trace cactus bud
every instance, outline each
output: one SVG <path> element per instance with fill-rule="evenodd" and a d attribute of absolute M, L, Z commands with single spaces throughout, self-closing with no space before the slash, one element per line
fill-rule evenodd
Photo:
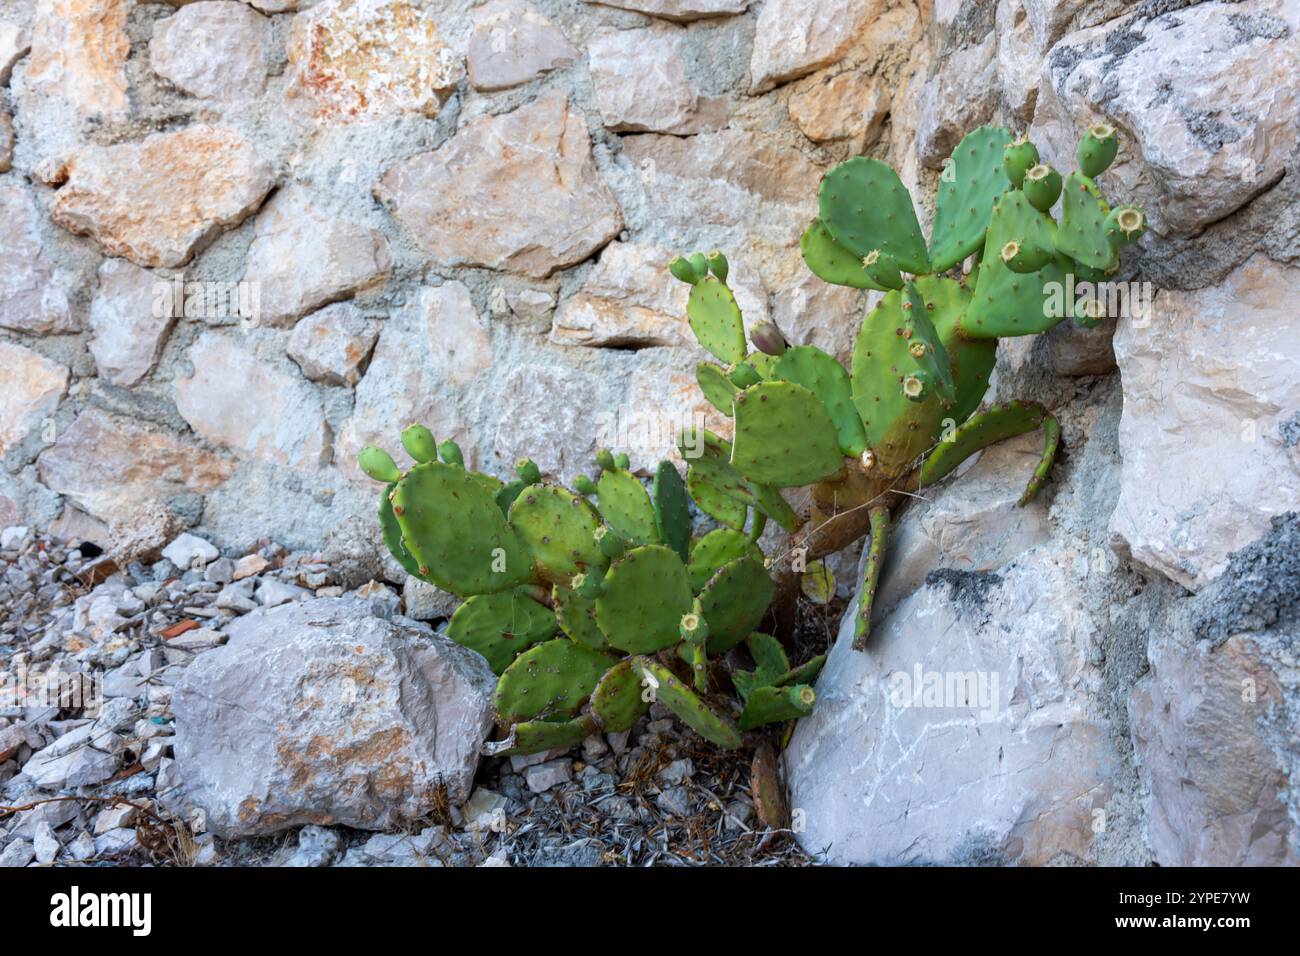
<path fill-rule="evenodd" d="M 1027 245 L 1017 240 L 1011 240 L 1004 244 L 1000 252 L 1000 259 L 1014 272 L 1023 274 L 1035 272 L 1043 268 L 1051 258 L 1051 253 L 1043 247 Z"/>
<path fill-rule="evenodd" d="M 374 446 L 366 446 L 360 452 L 358 458 L 359 467 L 366 475 L 374 480 L 389 483 L 401 480 L 401 473 L 391 456 L 383 450 Z"/>
<path fill-rule="evenodd" d="M 777 356 L 783 355 L 786 349 L 786 342 L 785 338 L 775 323 L 769 320 L 765 320 L 752 327 L 750 331 L 751 341 L 756 349 L 768 355 Z"/>
<path fill-rule="evenodd" d="M 708 262 L 706 257 L 701 253 L 697 252 L 691 254 L 688 259 L 694 274 L 696 283 L 702 280 L 709 274 Z"/>
<path fill-rule="evenodd" d="M 902 388 L 904 396 L 910 400 L 918 403 L 926 400 L 933 392 L 933 383 L 927 371 L 923 369 L 919 369 L 903 377 Z"/>
<path fill-rule="evenodd" d="M 878 248 L 869 252 L 863 259 L 863 268 L 870 279 L 882 288 L 894 290 L 901 290 L 904 284 L 899 268 L 893 257 L 883 253 Z"/>
<path fill-rule="evenodd" d="M 718 250 L 713 250 L 707 254 L 706 258 L 709 268 L 718 280 L 725 283 L 729 272 L 729 265 L 727 260 L 723 254 Z"/>
<path fill-rule="evenodd" d="M 684 257 L 680 256 L 676 256 L 669 262 L 669 270 L 672 275 L 679 280 L 692 285 L 699 281 L 694 268 L 690 262 Z"/>
<path fill-rule="evenodd" d="M 1032 167 L 1025 173 L 1022 185 L 1022 189 L 1026 198 L 1033 207 L 1041 212 L 1046 212 L 1055 204 L 1062 190 L 1062 180 L 1060 174 L 1047 164 L 1040 164 Z"/>
<path fill-rule="evenodd" d="M 740 363 L 730 372 L 729 379 L 737 388 L 744 389 L 759 383 L 763 379 L 754 367 L 748 363 Z"/>
<path fill-rule="evenodd" d="M 1035 145 L 1025 136 L 1011 143 L 1007 144 L 1004 151 L 1004 169 L 1013 187 L 1021 188 L 1027 170 L 1039 163 L 1039 155 Z"/>
<path fill-rule="evenodd" d="M 1115 128 L 1105 123 L 1095 123 L 1090 126 L 1087 132 L 1080 142 L 1078 149 L 1078 159 L 1081 172 L 1088 177 L 1096 177 L 1105 171 L 1116 157 L 1118 148 L 1118 139 Z"/>
<path fill-rule="evenodd" d="M 530 459 L 525 457 L 518 460 L 515 465 L 516 474 L 525 484 L 529 485 L 538 483 L 541 479 L 540 468 Z"/>
<path fill-rule="evenodd" d="M 596 456 L 596 461 L 600 468 L 605 471 L 614 471 L 618 469 L 613 455 L 608 449 L 602 448 L 597 451 Z"/>
<path fill-rule="evenodd" d="M 630 469 L 630 457 L 625 453 L 617 453 L 613 458 L 618 469 L 626 470 Z"/>
<path fill-rule="evenodd" d="M 438 449 L 439 455 L 444 463 L 458 467 L 464 468 L 464 459 L 459 445 L 453 440 L 447 439 L 438 445 Z"/>
<path fill-rule="evenodd" d="M 1106 219 L 1104 228 L 1108 237 L 1114 244 L 1121 245 L 1131 243 L 1138 239 L 1144 234 L 1146 225 L 1144 214 L 1137 207 L 1129 206 L 1123 206 L 1112 210 Z"/>
<path fill-rule="evenodd" d="M 597 494 L 598 490 L 597 485 L 587 475 L 579 475 L 573 480 L 574 488 L 582 495 L 587 496 Z"/>
<path fill-rule="evenodd" d="M 432 433 L 424 426 L 417 424 L 412 424 L 401 433 L 401 439 L 403 446 L 409 455 L 416 461 L 422 463 L 437 461 L 437 443 Z"/>

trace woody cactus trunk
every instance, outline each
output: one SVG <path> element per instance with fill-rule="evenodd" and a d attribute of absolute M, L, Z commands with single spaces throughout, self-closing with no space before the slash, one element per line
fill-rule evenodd
<path fill-rule="evenodd" d="M 682 455 L 701 449 L 689 462 L 687 483 L 697 504 L 725 526 L 743 530 L 751 513 L 750 537 L 756 540 L 770 518 L 790 533 L 788 544 L 769 561 L 781 597 L 793 595 L 801 566 L 871 536 L 854 645 L 864 649 L 870 631 L 872 601 L 888 542 L 891 511 L 904 497 L 949 475 L 965 458 L 994 442 L 1041 427 L 1045 437 L 1042 458 L 1026 486 L 1021 505 L 1034 497 L 1047 477 L 1060 439 L 1056 419 L 1041 405 L 1017 401 L 980 409 L 993 370 L 998 337 L 1041 333 L 1067 318 L 1091 326 L 1101 320 L 1100 298 L 1085 295 L 1078 305 L 1062 300 L 1068 274 L 1094 285 L 1117 272 L 1120 248 L 1142 236 L 1143 212 L 1129 205 L 1111 209 L 1094 181 L 1116 157 L 1118 142 L 1114 128 L 1100 123 L 1089 128 L 1078 148 L 1079 169 L 1064 177 L 1040 160 L 1034 144 L 999 127 L 981 126 L 960 141 L 939 181 L 932 232 L 927 246 L 910 196 L 893 169 L 878 160 L 857 156 L 830 170 L 819 187 L 819 214 L 800 239 L 803 256 L 811 271 L 827 282 L 885 293 L 860 326 L 849 371 L 813 345 L 790 346 L 771 322 L 749 330 L 756 352 L 747 350 L 742 315 L 727 284 L 727 259 L 719 252 L 675 258 L 669 269 L 689 285 L 688 320 L 700 343 L 723 364 L 702 363 L 696 377 L 705 398 L 735 423 L 733 443 L 708 432 L 682 440 Z M 798 489 L 787 502 L 780 490 Z"/>

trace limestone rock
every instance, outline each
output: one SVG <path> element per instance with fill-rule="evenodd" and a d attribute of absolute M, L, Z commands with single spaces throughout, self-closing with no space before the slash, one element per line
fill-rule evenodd
<path fill-rule="evenodd" d="M 305 188 L 296 186 L 279 191 L 258 215 L 255 238 L 248 251 L 243 282 L 257 283 L 260 290 L 260 323 L 283 327 L 306 313 L 382 283 L 391 271 L 392 263 L 386 239 L 376 229 L 327 215 L 314 204 Z"/>
<path fill-rule="evenodd" d="M 750 67 L 752 89 L 757 92 L 809 73 L 834 62 L 844 55 L 866 26 L 880 14 L 884 5 L 883 0 L 767 0 L 759 13 Z"/>
<path fill-rule="evenodd" d="M 474 89 L 488 91 L 503 89 L 523 84 L 575 60 L 579 53 L 556 26 L 535 8 L 517 0 L 494 0 L 476 11 L 474 32 L 469 43 L 467 61 L 469 80 Z"/>
<path fill-rule="evenodd" d="M 91 237 L 108 255 L 121 256 L 147 267 L 173 267 L 181 265 L 225 228 L 238 224 L 261 203 L 273 184 L 270 166 L 233 130 L 199 124 L 177 132 L 153 134 L 140 141 L 111 146 L 85 146 L 50 173 L 51 183 L 61 185 L 49 210 L 54 223 L 74 233 Z"/>
<path fill-rule="evenodd" d="M 354 386 L 361 376 L 362 367 L 369 358 L 379 335 L 380 323 L 366 318 L 354 305 L 344 302 L 328 306 L 312 314 L 296 324 L 287 346 L 288 354 L 310 380 L 329 385 Z"/>
<path fill-rule="evenodd" d="M 874 630 L 867 653 L 852 650 L 854 615 L 849 612 L 816 687 L 818 700 L 812 716 L 800 720 L 786 754 L 791 810 L 802 815 L 805 828 L 798 838 L 808 850 L 828 848 L 833 864 L 991 863 L 1042 865 L 1055 860 L 1093 861 L 1094 810 L 1106 807 L 1118 761 L 1106 723 L 1093 715 L 1089 699 L 1100 683 L 1100 671 L 1088 661 L 1096 630 L 1072 586 L 1072 573 L 1046 548 L 1037 548 L 997 573 L 941 572 L 903 602 Z"/>
<path fill-rule="evenodd" d="M 518 366 L 505 377 L 499 389 L 499 406 L 496 422 L 495 454 L 499 461 L 509 464 L 526 455 L 534 460 L 543 474 L 566 479 L 590 468 L 598 439 L 591 429 L 590 409 L 600 407 L 601 388 L 590 374 L 556 365 L 528 364 Z M 563 402 L 539 401 L 540 396 L 564 396 Z"/>
<path fill-rule="evenodd" d="M 265 90 L 268 67 L 263 48 L 269 37 L 271 22 L 246 4 L 227 0 L 200 0 L 180 8 L 175 15 L 155 23 L 150 49 L 150 58 L 154 70 L 185 92 L 198 97 L 226 100 L 242 100 L 256 97 Z"/>
<path fill-rule="evenodd" d="M 563 93 L 551 93 L 510 113 L 474 119 L 438 150 L 416 156 L 387 171 L 374 191 L 408 232 L 440 265 L 478 265 L 541 277 L 585 258 L 612 238 L 622 226 L 621 212 L 595 166 L 584 118 L 573 110 Z"/>
<path fill-rule="evenodd" d="M 13 66 L 31 50 L 31 31 L 15 23 L 7 21 L 0 21 L 0 87 L 8 84 Z"/>
<path fill-rule="evenodd" d="M 694 370 L 698 352 L 675 349 L 649 352 L 644 363 L 631 375 L 626 395 L 618 409 L 616 419 L 610 422 L 601 436 L 601 445 L 628 452 L 634 470 L 651 475 L 660 461 L 666 459 L 681 462 L 677 447 L 682 430 L 693 427 L 703 427 L 729 440 L 734 432 L 733 420 L 717 411 L 700 393 Z"/>
<path fill-rule="evenodd" d="M 982 42 L 964 47 L 943 60 L 936 75 L 927 81 L 921 91 L 916 133 L 918 159 L 923 165 L 932 169 L 941 168 L 963 136 L 991 119 L 996 105 L 997 36 L 990 33 Z"/>
<path fill-rule="evenodd" d="M 848 140 L 858 149 L 877 139 L 890 108 L 890 94 L 880 77 L 855 71 L 848 71 L 824 78 L 818 78 L 790 97 L 788 106 L 790 117 L 810 140 L 817 142 Z"/>
<path fill-rule="evenodd" d="M 480 656 L 410 620 L 376 618 L 366 602 L 348 599 L 324 599 L 253 612 L 228 626 L 229 643 L 200 656 L 180 676 L 172 698 L 177 730 L 175 753 L 186 798 L 205 811 L 208 828 L 222 836 L 260 835 L 306 824 L 343 825 L 372 830 L 390 829 L 425 818 L 441 798 L 457 806 L 469 796 L 482 742 L 492 724 L 491 696 L 496 680 Z"/>
<path fill-rule="evenodd" d="M 1295 118 L 1300 108 L 1300 8 L 1286 0 L 1254 0 L 1246 5 L 1200 4 L 1147 20 L 1136 14 L 1070 34 L 1054 47 L 1044 67 L 1032 133 L 1056 165 L 1071 169 L 1078 133 L 1098 117 L 1119 125 L 1121 155 L 1108 175 L 1118 193 L 1144 208 L 1154 231 L 1167 235 L 1191 235 L 1236 210 L 1279 178 L 1300 137 Z"/>
<path fill-rule="evenodd" d="M 554 320 L 550 338 L 559 344 L 603 347 L 694 346 L 696 342 L 685 315 L 690 288 L 671 276 L 666 267 L 676 252 L 650 243 L 615 242 L 608 244 L 576 293 L 561 303 Z M 729 281 L 749 325 L 768 318 L 766 294 L 755 272 L 745 261 L 733 261 Z"/>
<path fill-rule="evenodd" d="M 38 462 L 41 481 L 56 493 L 67 496 L 90 515 L 108 521 L 144 503 L 186 493 L 204 493 L 225 481 L 233 470 L 224 459 L 166 434 L 149 431 L 133 423 L 90 408 L 79 415 L 54 444 L 40 455 Z"/>
<path fill-rule="evenodd" d="M 140 382 L 151 370 L 175 321 L 170 308 L 159 307 L 158 283 L 166 281 L 124 259 L 106 259 L 99 269 L 99 285 L 90 308 L 90 326 L 94 336 L 89 346 L 102 378 L 114 385 L 130 388 Z"/>
<path fill-rule="evenodd" d="M 417 307 L 423 314 L 430 350 L 429 358 L 437 374 L 453 385 L 466 386 L 491 365 L 492 358 L 491 341 L 487 326 L 479 316 L 466 286 L 462 282 L 452 281 L 437 287 L 422 288 L 418 294 Z"/>
<path fill-rule="evenodd" d="M 63 102 L 82 117 L 100 116 L 120 119 L 130 108 L 125 67 L 131 47 L 125 28 L 134 0 L 37 0 L 30 43 L 31 51 L 26 73 L 26 82 L 34 95 Z"/>
<path fill-rule="evenodd" d="M 0 368 L 5 371 L 0 377 L 0 456 L 25 439 L 29 434 L 40 429 L 42 421 L 53 414 L 68 386 L 69 369 L 22 345 L 0 341 Z"/>
<path fill-rule="evenodd" d="M 749 0 L 587 0 L 589 3 L 630 10 L 673 21 L 688 21 L 708 17 L 728 16 L 743 13 L 749 4 Z"/>
<path fill-rule="evenodd" d="M 292 71 L 291 94 L 309 101 L 317 118 L 339 121 L 369 119 L 406 112 L 435 117 L 465 74 L 463 65 L 439 34 L 436 22 L 406 0 L 326 0 L 294 18 L 288 44 L 288 56 Z"/>
<path fill-rule="evenodd" d="M 197 433 L 213 443 L 233 449 L 241 455 L 309 470 L 329 462 L 332 435 L 319 398 L 300 378 L 262 361 L 249 349 L 220 334 L 207 332 L 189 349 L 187 356 L 194 369 L 193 376 L 178 379 L 174 385 L 176 408 Z"/>
<path fill-rule="evenodd" d="M 837 358 L 847 370 L 858 329 L 868 311 L 862 291 L 825 282 L 810 272 L 800 258 L 795 277 L 778 285 L 778 290 L 773 296 L 771 316 L 791 344 L 814 345 Z"/>
<path fill-rule="evenodd" d="M 7 172 L 11 169 L 14 149 L 14 136 L 12 119 L 8 112 L 0 110 L 0 173 Z"/>
<path fill-rule="evenodd" d="M 1294 334 L 1290 297 L 1300 279 L 1300 270 L 1275 263 L 1260 254 L 1232 273 L 1222 285 L 1191 292 L 1161 291 L 1147 319 L 1121 319 L 1113 343 L 1124 386 L 1124 411 L 1119 434 L 1123 463 L 1121 493 L 1110 522 L 1112 547 L 1194 591 L 1223 572 L 1228 554 L 1263 534 L 1270 516 L 1300 508 L 1300 454 L 1291 424 L 1300 405 L 1300 342 Z"/>
<path fill-rule="evenodd" d="M 44 249 L 37 230 L 38 214 L 31 194 L 17 184 L 0 185 L 0 219 L 7 225 L 0 232 L 0 260 L 7 264 L 0 272 L 0 327 L 19 331 L 39 334 L 72 332 L 77 330 L 77 323 L 72 315 L 64 282 L 57 274 L 54 262 Z"/>
<path fill-rule="evenodd" d="M 682 31 L 676 28 L 659 27 L 616 31 L 597 38 L 588 44 L 589 66 L 597 105 L 606 127 L 618 131 L 647 131 L 671 133 L 693 132 L 699 98 L 688 77 L 682 50 Z"/>

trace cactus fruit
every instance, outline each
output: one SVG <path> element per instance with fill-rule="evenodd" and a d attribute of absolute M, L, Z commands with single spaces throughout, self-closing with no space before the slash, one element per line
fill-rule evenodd
<path fill-rule="evenodd" d="M 785 353 L 787 346 L 786 339 L 774 322 L 768 320 L 756 324 L 750 331 L 750 339 L 756 349 L 765 354 L 779 357 Z"/>
<path fill-rule="evenodd" d="M 1022 190 L 1030 204 L 1036 209 L 1043 212 L 1050 210 L 1060 196 L 1062 188 L 1062 180 L 1060 174 L 1049 165 L 1039 164 L 1030 168 L 1024 175 Z"/>
<path fill-rule="evenodd" d="M 1078 158 L 1080 169 L 1083 175 L 1091 178 L 1101 175 L 1113 163 L 1118 151 L 1118 138 L 1114 127 L 1105 123 L 1095 123 L 1090 126 L 1078 146 Z"/>
<path fill-rule="evenodd" d="M 1121 206 L 1112 210 L 1107 217 L 1105 223 L 1105 233 L 1113 244 L 1120 245 L 1136 242 L 1144 234 L 1146 226 L 1145 218 L 1142 211 L 1132 206 Z"/>
<path fill-rule="evenodd" d="M 397 482 L 401 477 L 401 473 L 392 457 L 386 452 L 374 446 L 367 446 L 361 450 L 358 460 L 359 467 L 366 475 L 374 480 L 389 483 Z"/>
<path fill-rule="evenodd" d="M 704 255 L 709 270 L 719 281 L 725 283 L 727 279 L 729 271 L 729 265 L 725 256 L 719 250 L 714 250 Z"/>
<path fill-rule="evenodd" d="M 1008 144 L 1004 148 L 1003 163 L 1006 175 L 1012 186 L 1017 189 L 1021 188 L 1027 171 L 1039 163 L 1039 155 L 1036 146 L 1026 137 L 1022 137 Z"/>
<path fill-rule="evenodd" d="M 458 444 L 453 439 L 448 439 L 438 444 L 438 450 L 439 456 L 443 462 L 464 469 L 464 461 L 462 452 Z"/>

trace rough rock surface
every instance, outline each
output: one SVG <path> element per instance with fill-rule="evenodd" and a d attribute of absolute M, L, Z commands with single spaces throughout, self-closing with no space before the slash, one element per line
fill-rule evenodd
<path fill-rule="evenodd" d="M 336 599 L 254 612 L 229 626 L 227 645 L 198 659 L 174 689 L 173 706 L 179 729 L 175 746 L 185 797 L 205 812 L 208 828 L 225 835 L 263 834 L 305 824 L 342 824 L 364 829 L 383 830 L 424 817 L 444 798 L 457 805 L 468 798 L 481 744 L 491 724 L 491 693 L 496 681 L 481 657 L 411 621 L 382 619 L 356 599 Z"/>
<path fill-rule="evenodd" d="M 132 5 L 131 0 L 39 0 L 35 7 L 26 80 L 32 90 L 40 96 L 60 101 L 82 116 L 119 117 L 127 112 L 129 104 L 125 66 L 131 45 L 125 27 Z"/>
<path fill-rule="evenodd" d="M 288 343 L 287 353 L 298 365 L 308 379 L 328 385 L 353 386 L 359 379 L 378 338 L 380 326 L 378 322 L 367 318 L 351 303 L 341 302 L 326 307 L 297 322 Z"/>
<path fill-rule="evenodd" d="M 750 68 L 753 89 L 761 90 L 811 72 L 838 59 L 846 53 L 859 34 L 881 11 L 884 4 L 879 0 L 769 0 L 760 9 Z"/>
<path fill-rule="evenodd" d="M 469 80 L 476 89 L 491 91 L 520 85 L 574 61 L 579 53 L 556 26 L 536 9 L 516 0 L 494 0 L 477 11 L 474 32 L 469 43 L 467 61 Z"/>
<path fill-rule="evenodd" d="M 0 377 L 0 457 L 34 431 L 40 428 L 41 422 L 53 414 L 68 385 L 69 369 L 32 350 L 16 344 L 0 341 L 0 368 L 4 369 L 4 375 Z"/>
<path fill-rule="evenodd" d="M 266 87 L 268 64 L 264 52 L 272 22 L 247 5 L 227 0 L 198 0 L 179 9 L 175 15 L 156 23 L 150 47 L 150 57 L 153 68 L 179 88 L 194 96 L 224 100 L 241 100 L 259 96 Z"/>
<path fill-rule="evenodd" d="M 141 381 L 153 368 L 165 341 L 176 320 L 175 309 L 157 293 L 160 278 L 124 259 L 106 259 L 99 269 L 99 285 L 90 308 L 90 327 L 94 336 L 89 346 L 101 377 L 115 386 L 130 387 Z"/>
<path fill-rule="evenodd" d="M 671 28 L 648 28 L 613 32 L 595 40 L 588 47 L 589 64 L 597 105 L 607 128 L 619 131 L 649 131 L 671 133 L 693 132 L 700 97 L 688 78 L 679 31 Z"/>
<path fill-rule="evenodd" d="M 37 233 L 37 210 L 31 194 L 16 184 L 0 185 L 0 213 L 7 225 L 0 235 L 0 256 L 8 265 L 0 276 L 0 327 L 31 333 L 59 333 L 76 331 L 77 323 L 71 312 L 66 289 Z"/>
<path fill-rule="evenodd" d="M 271 170 L 245 139 L 232 129 L 201 125 L 175 132 L 154 134 L 137 143 L 85 147 L 52 171 L 46 178 L 60 187 L 50 208 L 51 219 L 66 230 L 93 238 L 107 254 L 125 257 L 145 267 L 178 267 L 224 229 L 237 224 L 256 208 L 272 187 Z"/>
<path fill-rule="evenodd" d="M 587 129 L 563 93 L 551 93 L 509 114 L 472 121 L 439 150 L 414 157 L 386 172 L 375 194 L 432 257 L 445 265 L 470 264 L 543 276 L 587 257 L 616 234 L 622 223 L 619 208 L 594 165 Z"/>

